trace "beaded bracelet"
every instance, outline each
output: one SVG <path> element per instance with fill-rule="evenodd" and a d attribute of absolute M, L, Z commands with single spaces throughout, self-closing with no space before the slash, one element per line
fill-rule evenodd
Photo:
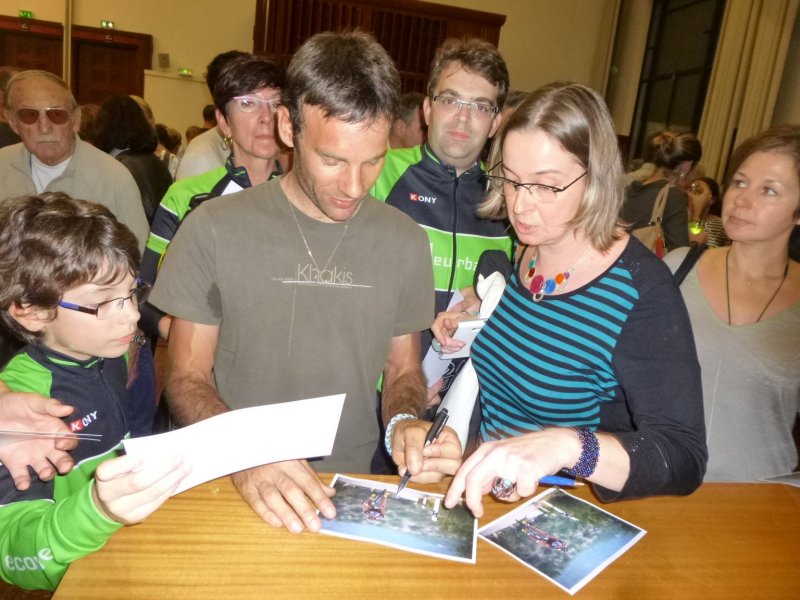
<path fill-rule="evenodd" d="M 407 413 L 403 413 L 393 416 L 387 425 L 385 435 L 385 440 L 384 440 L 386 449 L 389 455 L 393 454 L 392 453 L 391 440 L 392 433 L 395 426 L 398 422 L 402 420 L 413 419 L 418 419 L 415 415 Z"/>
<path fill-rule="evenodd" d="M 566 468 L 562 470 L 571 476 L 586 478 L 591 476 L 595 471 L 599 457 L 599 442 L 594 432 L 590 429 L 573 427 L 572 429 L 577 433 L 581 444 L 581 453 L 579 459 L 572 468 Z"/>

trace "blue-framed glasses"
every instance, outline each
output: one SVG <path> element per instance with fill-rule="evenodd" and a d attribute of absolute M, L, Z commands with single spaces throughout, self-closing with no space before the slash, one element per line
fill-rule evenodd
<path fill-rule="evenodd" d="M 123 309 L 125 302 L 129 300 L 139 305 L 145 302 L 149 297 L 152 286 L 137 279 L 137 285 L 128 296 L 113 299 L 99 303 L 93 307 L 88 307 L 79 305 L 61 300 L 58 304 L 59 307 L 84 313 L 96 316 L 100 320 L 108 319 L 120 313 Z"/>

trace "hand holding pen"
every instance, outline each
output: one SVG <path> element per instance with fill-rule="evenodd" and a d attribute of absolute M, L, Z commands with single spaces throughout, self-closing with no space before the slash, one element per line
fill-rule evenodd
<path fill-rule="evenodd" d="M 426 447 L 438 438 L 442 431 L 449 417 L 448 411 L 446 409 L 442 409 L 437 414 L 433 422 L 426 435 L 423 447 Z M 408 468 L 401 479 L 396 492 L 396 495 L 400 493 L 405 487 L 411 478 L 411 474 Z"/>

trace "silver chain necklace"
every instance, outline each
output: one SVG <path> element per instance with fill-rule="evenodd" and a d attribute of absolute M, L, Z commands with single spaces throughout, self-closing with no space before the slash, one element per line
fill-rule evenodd
<path fill-rule="evenodd" d="M 291 212 L 299 233 L 309 256 L 315 268 L 320 272 L 322 272 L 326 270 L 337 251 L 340 245 L 344 239 L 350 225 L 349 220 L 345 225 L 344 229 L 341 236 L 325 264 L 321 270 L 315 259 L 303 232 L 292 203 L 287 196 L 287 201 L 290 207 Z"/>

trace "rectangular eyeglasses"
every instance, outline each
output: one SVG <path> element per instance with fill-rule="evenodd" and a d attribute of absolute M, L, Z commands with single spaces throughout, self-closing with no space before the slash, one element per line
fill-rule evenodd
<path fill-rule="evenodd" d="M 534 198 L 543 203 L 551 203 L 555 202 L 557 198 L 557 194 L 565 191 L 589 173 L 585 171 L 569 183 L 560 187 L 537 183 L 524 183 L 515 181 L 501 176 L 491 175 L 487 175 L 491 186 L 507 198 L 516 196 L 520 188 L 525 189 L 528 193 L 530 198 Z M 498 166 L 497 164 L 492 170 Z"/>
<path fill-rule="evenodd" d="M 468 112 L 476 114 L 483 117 L 490 117 L 495 115 L 498 111 L 497 107 L 487 103 L 475 102 L 463 100 L 451 96 L 443 95 L 437 95 L 433 97 L 433 101 L 439 103 L 446 111 L 454 113 L 460 111 L 462 107 L 466 107 Z"/>
<path fill-rule="evenodd" d="M 59 307 L 92 315 L 101 320 L 110 318 L 120 313 L 123 309 L 125 302 L 129 300 L 139 305 L 145 302 L 149 297 L 151 289 L 151 285 L 142 281 L 137 279 L 137 285 L 128 296 L 113 299 L 99 303 L 92 307 L 83 306 L 61 300 L 58 304 Z"/>

